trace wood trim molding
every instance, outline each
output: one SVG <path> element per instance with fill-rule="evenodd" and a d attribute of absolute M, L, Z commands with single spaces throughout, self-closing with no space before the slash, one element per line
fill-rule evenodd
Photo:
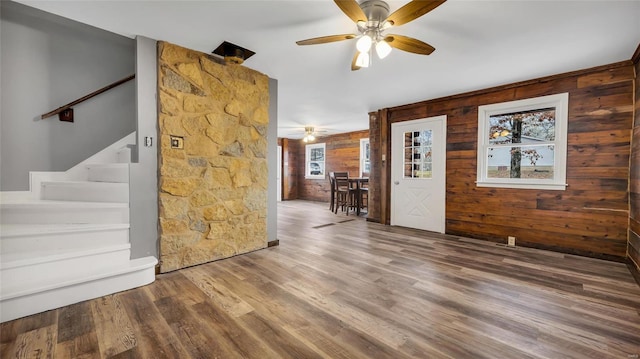
<path fill-rule="evenodd" d="M 381 174 L 382 172 L 381 183 L 381 205 L 380 222 L 387 225 L 390 225 L 390 216 L 391 190 L 390 186 L 391 176 L 391 166 L 389 166 L 391 159 L 391 125 L 389 121 L 389 109 L 386 108 L 379 111 L 381 135 L 381 153 L 385 156 L 385 160 L 382 164 Z"/>
<path fill-rule="evenodd" d="M 279 244 L 279 239 L 275 239 L 277 240 L 268 241 L 268 248 L 272 247 L 280 245 Z"/>
<path fill-rule="evenodd" d="M 632 63 L 637 64 L 639 61 L 640 63 L 640 44 L 638 44 L 638 46 L 635 51 L 631 58 Z"/>

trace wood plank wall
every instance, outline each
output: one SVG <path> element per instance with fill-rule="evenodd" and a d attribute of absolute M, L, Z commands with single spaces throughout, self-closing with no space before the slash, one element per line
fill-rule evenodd
<path fill-rule="evenodd" d="M 282 163 L 283 167 L 282 190 L 282 200 L 291 200 L 298 199 L 298 163 L 300 160 L 300 147 L 297 140 L 293 140 L 284 138 L 280 138 L 278 141 L 278 145 L 282 146 Z M 304 161 L 304 153 L 302 153 L 302 161 Z"/>
<path fill-rule="evenodd" d="M 631 154 L 630 171 L 630 211 L 627 256 L 631 262 L 629 266 L 639 284 L 640 282 L 640 46 L 638 46 L 633 58 L 635 66 L 635 95 L 634 122 Z"/>
<path fill-rule="evenodd" d="M 292 177 L 291 181 L 296 183 L 297 190 L 296 197 L 292 197 L 293 193 L 283 199 L 300 199 L 304 200 L 329 202 L 330 198 L 330 190 L 328 177 L 328 173 L 332 171 L 348 171 L 351 177 L 358 177 L 360 169 L 360 138 L 369 138 L 369 130 L 358 131 L 327 136 L 317 137 L 315 143 L 326 143 L 326 170 L 327 176 L 323 179 L 305 179 L 305 148 L 306 144 L 301 140 L 288 139 L 288 148 L 287 152 L 296 154 L 295 161 L 290 158 L 289 163 L 290 168 L 285 177 Z M 283 145 L 283 153 L 286 151 Z"/>
<path fill-rule="evenodd" d="M 378 111 L 381 153 L 390 158 L 390 123 L 447 114 L 446 233 L 466 236 L 498 242 L 506 242 L 507 236 L 515 236 L 519 245 L 621 261 L 625 259 L 627 248 L 627 232 L 629 217 L 629 163 L 633 108 L 634 67 L 631 61 L 619 63 L 463 94 Z M 478 106 L 565 92 L 569 92 L 569 106 L 567 180 L 569 186 L 566 191 L 508 189 L 476 187 L 476 162 Z M 380 186 L 380 201 L 388 205 L 384 211 L 372 207 L 369 216 L 389 224 L 390 191 L 387 185 L 390 179 L 390 166 L 380 166 L 380 179 L 369 187 Z M 371 160 L 380 163 L 380 157 Z"/>

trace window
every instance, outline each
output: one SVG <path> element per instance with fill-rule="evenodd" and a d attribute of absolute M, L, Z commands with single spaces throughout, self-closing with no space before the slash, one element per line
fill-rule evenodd
<path fill-rule="evenodd" d="M 371 173 L 370 154 L 370 143 L 369 138 L 360 139 L 360 173 L 361 177 L 364 173 Z"/>
<path fill-rule="evenodd" d="M 424 130 L 418 131 L 404 132 L 403 136 L 404 140 L 404 167 L 403 178 L 417 178 L 428 179 L 432 178 L 432 155 L 433 135 L 432 130 Z"/>
<path fill-rule="evenodd" d="M 567 139 L 568 93 L 482 106 L 478 107 L 478 154 L 477 185 L 488 187 L 522 188 L 561 190 L 566 189 L 566 161 Z"/>
<path fill-rule="evenodd" d="M 310 179 L 324 179 L 325 175 L 325 146 L 324 142 L 319 144 L 312 144 L 306 145 L 306 149 L 305 162 L 306 163 L 305 178 Z"/>

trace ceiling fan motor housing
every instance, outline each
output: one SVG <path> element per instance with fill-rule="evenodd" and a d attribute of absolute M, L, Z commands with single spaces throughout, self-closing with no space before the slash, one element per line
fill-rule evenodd
<path fill-rule="evenodd" d="M 377 28 L 389 15 L 390 10 L 389 6 L 385 1 L 377 0 L 366 0 L 360 3 L 361 8 L 367 17 L 367 28 L 372 27 Z"/>

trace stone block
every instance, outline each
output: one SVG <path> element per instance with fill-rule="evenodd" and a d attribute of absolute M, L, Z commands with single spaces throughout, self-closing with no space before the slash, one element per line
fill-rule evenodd
<path fill-rule="evenodd" d="M 195 167 L 191 166 L 188 162 L 183 159 L 177 159 L 169 157 L 162 159 L 160 169 L 160 175 L 171 178 L 199 177 L 203 175 L 206 169 L 202 167 Z"/>
<path fill-rule="evenodd" d="M 241 200 L 228 200 L 224 202 L 224 204 L 228 211 L 233 215 L 240 215 L 244 213 L 246 209 L 246 208 L 243 201 Z"/>
<path fill-rule="evenodd" d="M 179 116 L 171 116 L 160 112 L 159 117 L 160 129 L 161 133 L 164 133 L 177 136 L 186 136 L 188 133 L 182 125 L 182 118 Z"/>
<path fill-rule="evenodd" d="M 183 116 L 181 120 L 182 127 L 187 131 L 189 135 L 204 134 L 210 126 L 205 116 Z"/>
<path fill-rule="evenodd" d="M 180 103 L 180 99 L 172 96 L 164 91 L 159 91 L 160 97 L 160 112 L 165 114 L 172 115 L 176 116 L 181 114 L 182 104 Z"/>
<path fill-rule="evenodd" d="M 186 95 L 183 100 L 183 109 L 185 112 L 192 113 L 205 114 L 212 110 L 216 107 L 209 98 L 191 95 Z"/>
<path fill-rule="evenodd" d="M 176 67 L 179 73 L 188 79 L 194 84 L 199 87 L 200 91 L 203 88 L 204 84 L 202 77 L 200 71 L 201 73 L 200 67 L 198 63 L 179 63 Z"/>
<path fill-rule="evenodd" d="M 217 189 L 230 188 L 232 184 L 231 178 L 229 172 L 226 168 L 208 168 L 204 175 L 204 182 L 207 187 L 211 189 Z"/>
<path fill-rule="evenodd" d="M 160 218 L 160 230 L 162 234 L 178 234 L 187 233 L 189 228 L 186 222 L 182 220 Z"/>
<path fill-rule="evenodd" d="M 212 206 L 204 208 L 203 211 L 203 216 L 205 220 L 210 221 L 223 221 L 227 219 L 229 215 L 227 210 L 224 204 L 217 204 Z"/>
<path fill-rule="evenodd" d="M 219 146 L 206 136 L 201 134 L 197 134 L 185 138 L 184 145 L 184 149 L 187 155 L 193 156 L 208 157 L 215 156 L 219 151 Z"/>
<path fill-rule="evenodd" d="M 160 218 L 173 219 L 185 219 L 186 217 L 189 206 L 189 203 L 187 199 L 183 197 L 177 197 L 169 195 L 165 193 L 161 193 L 159 197 L 160 201 Z"/>
<path fill-rule="evenodd" d="M 169 178 L 161 177 L 160 182 L 161 183 L 160 187 L 161 191 L 177 196 L 186 197 L 191 195 L 195 189 L 201 186 L 203 182 L 203 180 L 199 178 Z"/>
<path fill-rule="evenodd" d="M 190 200 L 190 205 L 193 207 L 198 207 L 209 206 L 218 203 L 219 199 L 211 192 L 206 190 L 197 190 L 191 195 Z"/>

